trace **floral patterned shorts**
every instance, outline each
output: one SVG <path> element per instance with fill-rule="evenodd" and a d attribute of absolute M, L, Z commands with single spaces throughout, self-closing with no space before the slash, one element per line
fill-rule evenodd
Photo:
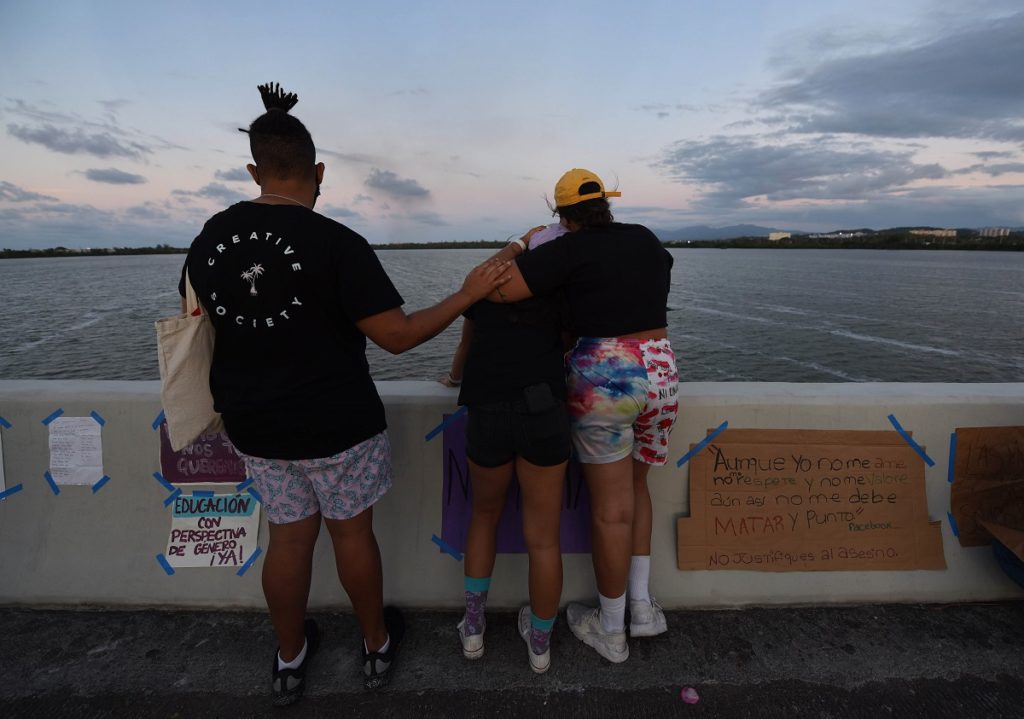
<path fill-rule="evenodd" d="M 239 453 L 245 461 L 247 473 L 261 494 L 269 522 L 276 524 L 287 524 L 307 518 L 319 512 L 326 518 L 340 520 L 353 518 L 378 501 L 392 487 L 391 451 L 387 433 L 381 433 L 331 457 L 301 460 L 286 460 L 259 458 Z"/>
<path fill-rule="evenodd" d="M 570 355 L 567 388 L 573 442 L 581 462 L 592 464 L 610 463 L 630 456 L 647 464 L 659 466 L 667 462 L 669 436 L 678 414 L 678 376 L 674 354 L 667 339 L 653 340 L 609 338 L 581 338 Z"/>

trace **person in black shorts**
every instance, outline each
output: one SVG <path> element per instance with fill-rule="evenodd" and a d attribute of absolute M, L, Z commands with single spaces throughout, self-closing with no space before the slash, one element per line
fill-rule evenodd
<path fill-rule="evenodd" d="M 468 406 L 466 447 L 472 491 L 472 513 L 466 540 L 464 567 L 465 614 L 457 626 L 465 658 L 478 659 L 484 653 L 485 607 L 495 561 L 497 528 L 513 478 L 518 478 L 522 501 L 523 529 L 529 557 L 529 605 L 520 608 L 517 630 L 528 646 L 529 665 L 535 673 L 544 673 L 550 666 L 550 636 L 558 610 L 562 585 L 559 521 L 566 465 L 571 451 L 564 376 L 561 310 L 557 298 L 543 297 L 512 304 L 478 302 L 465 312 L 461 342 L 445 384 L 452 386 L 461 378 L 459 404 Z"/>

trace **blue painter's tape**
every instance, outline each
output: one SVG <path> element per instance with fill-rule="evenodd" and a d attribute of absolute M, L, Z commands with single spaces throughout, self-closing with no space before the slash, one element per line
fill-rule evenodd
<path fill-rule="evenodd" d="M 105 425 L 105 421 L 99 413 L 95 411 L 90 411 L 90 415 L 101 427 Z"/>
<path fill-rule="evenodd" d="M 214 491 L 204 490 L 195 490 L 192 492 L 192 496 L 199 497 L 213 497 L 216 493 Z"/>
<path fill-rule="evenodd" d="M 253 497 L 261 504 L 263 503 L 262 497 L 256 489 L 250 487 L 247 492 Z"/>
<path fill-rule="evenodd" d="M 708 435 L 692 449 L 677 461 L 677 467 L 680 467 L 687 462 L 694 456 L 706 447 L 712 441 L 728 427 L 728 422 L 724 420 L 712 433 Z"/>
<path fill-rule="evenodd" d="M 158 430 L 161 424 L 165 418 L 165 414 L 162 409 L 151 425 L 153 430 Z"/>
<path fill-rule="evenodd" d="M 60 495 L 60 488 L 54 480 L 50 472 L 48 470 L 44 472 L 44 477 L 49 484 L 52 491 L 54 495 Z"/>
<path fill-rule="evenodd" d="M 62 415 L 64 411 L 62 408 L 59 408 L 46 418 L 42 420 L 42 424 L 46 425 L 48 426 L 52 421 L 56 419 Z"/>
<path fill-rule="evenodd" d="M 155 556 L 158 563 L 159 563 L 166 573 L 166 574 L 170 576 L 175 574 L 175 571 L 166 558 L 162 553 Z"/>
<path fill-rule="evenodd" d="M 902 427 L 893 414 L 889 414 L 888 419 L 898 433 L 902 436 L 905 441 L 926 463 L 930 467 L 935 465 L 935 461 L 930 458 L 922 447 L 912 439 L 912 438 Z"/>
<path fill-rule="evenodd" d="M 166 498 L 163 503 L 165 507 L 168 506 L 176 500 L 176 498 L 182 495 L 182 491 L 179 489 L 175 489 L 173 493 Z"/>
<path fill-rule="evenodd" d="M 237 572 L 237 576 L 243 576 L 261 554 L 263 550 L 259 547 L 256 548 L 248 559 Z"/>
<path fill-rule="evenodd" d="M 105 475 L 92 486 L 92 491 L 94 495 L 96 493 L 110 480 L 110 476 Z"/>
<path fill-rule="evenodd" d="M 170 492 L 175 491 L 175 488 L 171 483 L 166 480 L 160 472 L 154 472 L 152 476 L 163 486 Z"/>
<path fill-rule="evenodd" d="M 0 426 L 1 426 L 6 429 L 10 429 L 12 427 L 11 423 L 7 421 L 4 417 L 0 416 Z"/>
<path fill-rule="evenodd" d="M 450 555 L 459 561 L 462 561 L 463 557 L 462 553 L 447 543 L 435 534 L 436 535 L 432 535 L 432 541 L 439 546 L 442 551 Z"/>
<path fill-rule="evenodd" d="M 464 414 L 466 413 L 468 408 L 466 406 L 462 406 L 440 424 L 438 425 L 425 435 L 425 441 L 430 441 L 447 427 Z"/>
<path fill-rule="evenodd" d="M 954 536 L 957 537 L 959 536 L 958 526 L 956 520 L 954 516 L 951 512 L 947 512 L 947 516 Z"/>
<path fill-rule="evenodd" d="M 241 492 L 245 490 L 255 482 L 252 478 L 246 478 L 243 482 L 237 484 L 235 488 L 237 492 Z"/>
<path fill-rule="evenodd" d="M 22 490 L 24 485 L 18 484 L 12 487 L 11 487 L 0 493 L 0 500 L 6 499 L 8 497 Z"/>
<path fill-rule="evenodd" d="M 954 483 L 954 474 L 957 440 L 957 436 L 955 432 L 952 432 L 950 438 L 950 446 L 948 464 L 948 483 Z"/>

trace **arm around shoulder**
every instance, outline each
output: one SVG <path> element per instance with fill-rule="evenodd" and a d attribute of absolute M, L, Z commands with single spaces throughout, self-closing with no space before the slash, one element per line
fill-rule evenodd
<path fill-rule="evenodd" d="M 358 329 L 380 347 L 393 354 L 399 354 L 419 345 L 435 336 L 451 324 L 456 318 L 473 304 L 483 298 L 495 288 L 509 280 L 509 263 L 489 261 L 473 269 L 467 276 L 462 288 L 437 304 L 407 315 L 399 306 L 362 319 L 355 323 Z"/>
<path fill-rule="evenodd" d="M 504 284 L 494 289 L 487 297 L 489 301 L 497 303 L 506 303 L 517 302 L 533 296 L 532 292 L 526 283 L 517 263 L 513 263 L 509 269 L 509 280 Z"/>

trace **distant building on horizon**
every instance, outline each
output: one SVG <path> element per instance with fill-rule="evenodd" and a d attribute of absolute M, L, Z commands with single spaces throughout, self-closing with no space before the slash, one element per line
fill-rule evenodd
<path fill-rule="evenodd" d="M 988 227 L 990 228 L 983 228 L 979 230 L 979 236 L 985 238 L 1009 237 L 1010 229 L 1006 228 Z"/>
<path fill-rule="evenodd" d="M 768 236 L 768 241 L 777 241 L 785 239 L 788 239 L 792 237 L 792 233 L 788 232 L 783 232 L 770 232 Z"/>

